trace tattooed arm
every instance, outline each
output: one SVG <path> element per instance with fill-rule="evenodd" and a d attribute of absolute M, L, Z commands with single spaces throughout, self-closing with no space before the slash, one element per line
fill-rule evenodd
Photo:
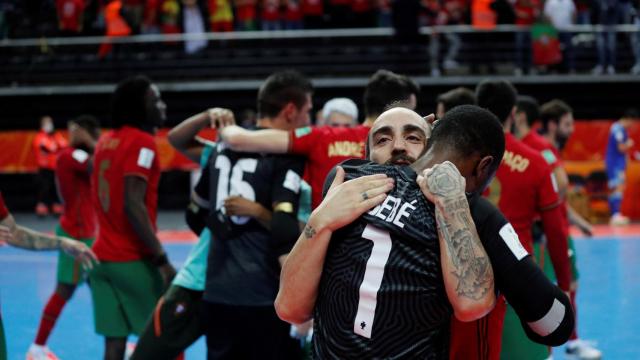
<path fill-rule="evenodd" d="M 381 203 L 393 186 L 392 180 L 383 175 L 371 175 L 344 182 L 344 171 L 339 167 L 336 175 L 324 200 L 312 213 L 302 233 L 283 264 L 280 281 L 280 287 L 275 303 L 276 312 L 282 320 L 295 324 L 300 324 L 311 319 L 316 300 L 326 254 L 331 237 L 334 231 L 352 222 L 365 212 Z"/>
<path fill-rule="evenodd" d="M 447 161 L 423 172 L 423 179 L 419 180 L 420 187 L 427 198 L 436 205 L 435 212 L 439 236 L 441 264 L 446 291 L 454 310 L 455 316 L 462 321 L 472 321 L 486 315 L 493 307 L 495 302 L 494 281 L 493 271 L 488 257 L 481 243 L 475 226 L 473 222 L 465 192 L 465 181 L 454 165 Z"/>
<path fill-rule="evenodd" d="M 83 243 L 68 238 L 48 235 L 16 224 L 11 214 L 0 221 L 0 245 L 6 242 L 7 244 L 29 250 L 46 250 L 61 249 L 79 261 L 83 267 L 90 269 L 98 261 L 94 253 Z"/>

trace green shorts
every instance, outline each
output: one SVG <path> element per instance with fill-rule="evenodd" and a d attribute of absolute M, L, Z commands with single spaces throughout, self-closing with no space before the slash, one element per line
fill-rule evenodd
<path fill-rule="evenodd" d="M 137 343 L 135 350 L 130 359 L 134 360 L 157 359 L 174 359 L 204 334 L 204 330 L 201 313 L 202 291 L 195 291 L 176 285 L 172 285 L 157 303 L 155 309 Z"/>
<path fill-rule="evenodd" d="M 73 285 L 77 285 L 83 282 L 86 278 L 86 274 L 81 265 L 72 257 L 61 250 L 59 252 L 57 270 L 57 279 L 58 283 Z M 83 242 L 89 247 L 91 247 L 95 239 L 91 238 L 85 239 L 76 239 L 74 238 L 64 231 L 60 225 L 56 226 L 55 234 L 58 236 L 62 236 L 74 239 Z"/>
<path fill-rule="evenodd" d="M 550 350 L 547 346 L 535 343 L 528 338 L 523 328 L 518 316 L 511 306 L 507 305 L 507 310 L 505 316 L 503 329 L 501 353 L 500 358 L 503 360 L 511 360 L 515 359 L 522 360 L 543 360 L 548 358 L 550 354 Z"/>
<path fill-rule="evenodd" d="M 162 278 L 158 269 L 147 261 L 132 261 L 130 262 L 101 262 L 90 274 L 90 280 L 94 311 L 95 329 L 97 333 L 109 337 L 126 337 L 131 334 L 141 335 L 147 320 L 151 314 L 163 290 Z"/>

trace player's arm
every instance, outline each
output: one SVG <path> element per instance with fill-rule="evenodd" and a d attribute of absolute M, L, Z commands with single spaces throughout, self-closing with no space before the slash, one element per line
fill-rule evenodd
<path fill-rule="evenodd" d="M 387 192 L 393 188 L 393 180 L 382 174 L 366 176 L 344 182 L 344 170 L 340 167 L 332 180 L 331 185 L 323 201 L 312 213 L 307 224 L 284 263 L 281 274 L 279 291 L 275 303 L 275 307 L 279 317 L 283 320 L 293 324 L 301 324 L 310 319 L 314 308 L 326 253 L 333 231 L 352 222 L 364 213 L 384 201 Z"/>
<path fill-rule="evenodd" d="M 258 221 L 265 229 L 270 230 L 272 229 L 272 224 L 273 212 L 258 203 L 239 196 L 230 196 L 225 199 L 223 205 L 225 208 L 226 215 L 231 216 L 246 216 L 251 217 Z M 295 237 L 297 237 L 297 232 Z"/>
<path fill-rule="evenodd" d="M 426 197 L 436 205 L 435 212 L 440 244 L 440 254 L 443 277 L 447 294 L 457 319 L 461 321 L 473 321 L 486 315 L 495 306 L 494 276 L 490 261 L 483 247 L 473 221 L 465 193 L 465 180 L 452 163 L 448 161 L 423 171 L 423 178 L 419 180 L 419 184 Z"/>
<path fill-rule="evenodd" d="M 69 238 L 49 235 L 18 225 L 11 214 L 10 214 L 0 221 L 0 245 L 6 243 L 16 247 L 31 250 L 46 250 L 61 249 L 80 262 L 84 268 L 90 269 L 98 260 L 96 256 L 86 244 Z"/>
<path fill-rule="evenodd" d="M 498 290 L 502 293 L 518 315 L 527 335 L 532 341 L 549 346 L 559 346 L 568 340 L 572 332 L 574 324 L 574 314 L 569 299 L 565 293 L 550 281 L 521 244 L 516 233 L 498 209 L 482 197 L 474 203 L 472 210 L 473 219 L 478 226 L 478 232 L 492 264 Z"/>
<path fill-rule="evenodd" d="M 575 225 L 583 234 L 589 237 L 593 235 L 593 229 L 591 223 L 580 215 L 567 201 L 566 205 L 568 214 L 568 218 L 571 224 Z"/>
<path fill-rule="evenodd" d="M 174 148 L 191 160 L 199 163 L 201 156 L 204 146 L 210 142 L 197 136 L 202 129 L 220 122 L 232 124 L 235 123 L 233 114 L 230 110 L 221 108 L 212 108 L 195 115 L 183 121 L 168 133 L 168 141 Z"/>
<path fill-rule="evenodd" d="M 124 175 L 124 208 L 126 216 L 135 233 L 145 246 L 149 249 L 152 254 L 151 262 L 158 267 L 164 279 L 165 283 L 169 283 L 175 274 L 175 270 L 169 262 L 165 251 L 155 233 L 149 216 L 145 202 L 145 197 L 147 189 L 147 183 L 146 179 L 140 176 L 132 175 Z"/>
<path fill-rule="evenodd" d="M 233 151 L 248 152 L 285 153 L 289 151 L 289 132 L 282 130 L 272 129 L 254 130 L 256 131 L 248 130 L 236 125 L 224 127 L 220 129 L 220 139 L 228 145 Z"/>

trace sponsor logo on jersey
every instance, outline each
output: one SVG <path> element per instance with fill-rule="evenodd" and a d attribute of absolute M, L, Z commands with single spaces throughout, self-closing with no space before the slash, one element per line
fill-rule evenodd
<path fill-rule="evenodd" d="M 511 172 L 517 171 L 518 172 L 525 172 L 531 162 L 528 158 L 524 157 L 519 154 L 515 154 L 511 151 L 505 150 L 503 160 L 503 164 L 509 167 Z"/>
<path fill-rule="evenodd" d="M 363 158 L 364 142 L 342 141 L 337 141 L 330 144 L 328 150 L 328 157 L 340 156 L 347 157 L 352 157 Z"/>
<path fill-rule="evenodd" d="M 79 149 L 77 149 L 72 152 L 72 156 L 76 161 L 80 163 L 84 163 L 89 157 L 89 155 L 86 151 Z"/>
<path fill-rule="evenodd" d="M 555 155 L 552 150 L 546 149 L 548 150 L 543 150 L 541 153 L 546 161 L 549 165 L 553 165 L 557 161 L 557 157 Z"/>
<path fill-rule="evenodd" d="M 137 165 L 141 167 L 146 169 L 150 169 L 152 165 L 152 164 L 155 154 L 153 150 L 146 148 L 141 148 L 138 156 Z"/>

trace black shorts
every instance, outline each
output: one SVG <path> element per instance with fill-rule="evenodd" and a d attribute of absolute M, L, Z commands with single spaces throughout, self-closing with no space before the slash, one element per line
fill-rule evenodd
<path fill-rule="evenodd" d="M 202 291 L 196 291 L 184 288 L 173 284 L 159 300 L 154 311 L 138 341 L 135 351 L 130 359 L 135 360 L 158 359 L 174 359 L 205 333 L 202 320 Z"/>
<path fill-rule="evenodd" d="M 203 320 L 206 330 L 208 352 L 206 357 L 210 360 L 229 359 L 254 359 L 258 360 L 281 359 L 302 359 L 302 350 L 298 341 L 289 336 L 290 325 L 279 319 L 273 306 L 235 306 L 209 303 L 203 300 Z"/>

